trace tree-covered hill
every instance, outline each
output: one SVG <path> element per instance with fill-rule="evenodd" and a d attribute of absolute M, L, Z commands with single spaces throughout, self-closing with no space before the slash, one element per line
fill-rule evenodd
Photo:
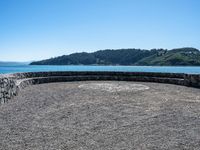
<path fill-rule="evenodd" d="M 109 50 L 111 49 L 106 50 L 102 50 L 91 53 L 81 52 L 83 53 L 74 53 L 69 55 L 65 55 L 40 61 L 32 62 L 31 65 L 140 65 L 165 66 L 163 65 L 172 66 L 180 66 L 184 65 L 191 66 L 195 66 L 200 65 L 200 52 L 198 49 L 192 48 L 181 48 L 177 49 L 168 50 L 164 49 L 154 49 L 150 50 L 132 49 L 127 49 Z"/>
<path fill-rule="evenodd" d="M 180 49 L 175 49 L 168 51 L 161 51 L 161 52 L 156 54 L 142 59 L 135 64 L 137 65 L 150 65 L 155 66 L 153 65 L 164 66 L 196 66 L 200 65 L 200 51 L 196 49 L 192 48 L 184 48 Z"/>

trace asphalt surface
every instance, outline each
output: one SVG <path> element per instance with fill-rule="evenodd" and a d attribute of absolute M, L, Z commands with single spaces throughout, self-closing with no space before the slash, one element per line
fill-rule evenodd
<path fill-rule="evenodd" d="M 88 81 L 86 82 L 53 83 L 29 86 L 21 91 L 16 97 L 5 104 L 0 106 L 0 150 L 81 150 L 130 150 L 134 149 L 139 150 L 168 150 L 196 150 L 200 149 L 200 89 L 174 85 L 153 83 L 134 82 L 100 81 Z"/>

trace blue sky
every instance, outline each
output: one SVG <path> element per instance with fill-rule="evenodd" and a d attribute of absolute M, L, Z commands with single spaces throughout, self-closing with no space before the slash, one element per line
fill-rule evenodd
<path fill-rule="evenodd" d="M 156 48 L 165 48 L 170 49 L 180 47 L 195 47 L 200 49 L 200 0 L 0 0 L 0 60 L 5 61 L 23 61 L 38 60 L 70 53 L 83 51 L 90 52 L 102 49 L 133 48 L 149 49 Z"/>

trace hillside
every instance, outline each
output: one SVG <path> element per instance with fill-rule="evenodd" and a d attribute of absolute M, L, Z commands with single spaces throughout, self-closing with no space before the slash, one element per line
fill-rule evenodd
<path fill-rule="evenodd" d="M 69 55 L 65 55 L 40 61 L 33 62 L 29 65 L 137 65 L 168 66 L 181 66 L 185 65 L 190 66 L 196 66 L 200 65 L 200 52 L 198 49 L 192 48 L 181 48 L 177 49 L 173 49 L 171 50 L 159 49 L 146 50 L 136 49 L 129 49 L 107 50 L 102 50 L 91 53 L 81 52 L 83 53 L 74 53 Z"/>

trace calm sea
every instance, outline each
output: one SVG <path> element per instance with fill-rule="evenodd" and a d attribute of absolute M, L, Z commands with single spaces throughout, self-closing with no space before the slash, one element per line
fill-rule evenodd
<path fill-rule="evenodd" d="M 115 71 L 134 72 L 161 72 L 180 73 L 200 73 L 200 67 L 172 67 L 164 66 L 160 67 L 156 66 L 80 66 L 76 66 L 72 65 L 68 66 L 39 66 L 21 65 L 15 65 L 17 66 L 11 65 L 13 66 L 0 66 L 0 74 L 10 73 L 25 72 L 32 72 L 51 71 Z"/>

